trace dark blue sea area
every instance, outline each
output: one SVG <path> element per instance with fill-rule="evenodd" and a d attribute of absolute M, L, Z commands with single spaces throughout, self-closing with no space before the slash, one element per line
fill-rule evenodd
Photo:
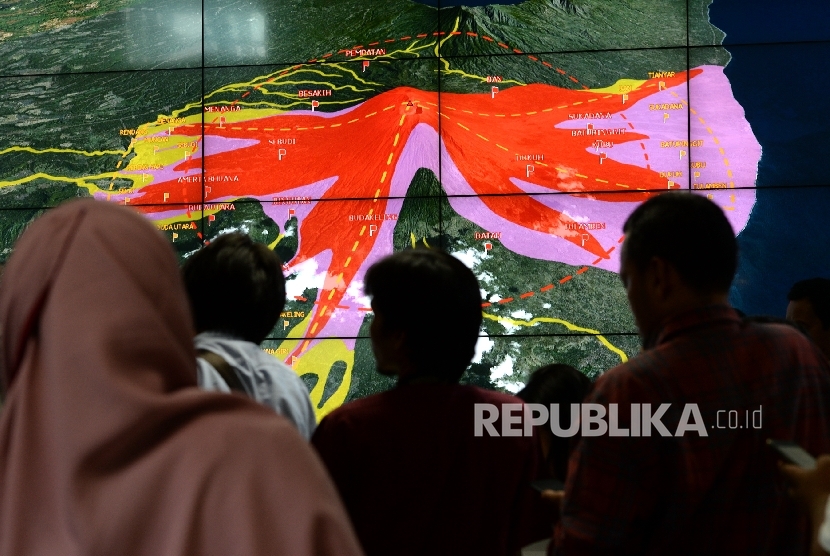
<path fill-rule="evenodd" d="M 762 148 L 757 184 L 757 200 L 747 227 L 738 237 L 741 254 L 738 272 L 731 294 L 732 304 L 749 314 L 785 315 L 787 291 L 795 281 L 814 276 L 830 277 L 830 112 L 826 106 L 830 84 L 827 62 L 830 57 L 830 42 L 815 41 L 818 32 L 828 34 L 830 15 L 827 1 L 816 11 L 817 3 L 772 2 L 765 0 L 753 4 L 715 0 L 710 9 L 710 21 L 728 34 L 724 45 L 733 57 L 725 70 L 737 101 L 744 107 L 747 119 Z M 784 42 L 801 38 L 807 42 Z M 820 25 L 814 19 L 819 16 L 824 20 Z M 735 9 L 737 3 L 745 9 Z"/>

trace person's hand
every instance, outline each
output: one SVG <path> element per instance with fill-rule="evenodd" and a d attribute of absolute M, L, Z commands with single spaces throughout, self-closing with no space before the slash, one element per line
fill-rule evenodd
<path fill-rule="evenodd" d="M 784 475 L 788 478 L 791 485 L 790 494 L 795 498 L 809 507 L 814 507 L 818 498 L 824 504 L 830 494 L 830 455 L 821 455 L 817 460 L 815 469 L 809 470 L 790 464 L 779 463 L 779 467 Z"/>
<path fill-rule="evenodd" d="M 552 505 L 554 505 L 561 510 L 562 504 L 564 500 L 564 490 L 542 490 L 541 495 L 542 499 Z"/>
<path fill-rule="evenodd" d="M 795 465 L 779 463 L 779 467 L 783 475 L 787 477 L 791 485 L 789 491 L 791 496 L 802 503 L 809 513 L 812 522 L 814 534 L 820 528 L 824 518 L 828 497 L 830 493 L 830 455 L 821 455 L 817 460 L 815 469 L 808 470 Z M 815 552 L 815 544 L 813 553 L 823 553 Z"/>

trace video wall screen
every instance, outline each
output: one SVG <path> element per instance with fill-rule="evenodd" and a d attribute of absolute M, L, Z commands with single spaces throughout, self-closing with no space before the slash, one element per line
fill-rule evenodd
<path fill-rule="evenodd" d="M 818 0 L 783 6 L 776 2 L 705 0 L 530 0 L 500 3 L 435 1 L 183 0 L 101 0 L 94 2 L 7 0 L 0 6 L 0 263 L 8 257 L 19 234 L 34 217 L 70 198 L 85 197 L 131 206 L 156 224 L 183 260 L 219 234 L 240 229 L 276 251 L 284 263 L 288 294 L 286 307 L 264 347 L 306 379 L 320 416 L 346 401 L 388 388 L 392 381 L 375 373 L 368 330 L 373 315 L 362 289 L 367 267 L 387 254 L 412 247 L 439 247 L 457 256 L 475 272 L 481 283 L 484 321 L 475 358 L 464 380 L 485 387 L 516 392 L 534 368 L 554 361 L 572 364 L 593 378 L 639 352 L 637 330 L 618 277 L 622 224 L 639 203 L 667 191 L 686 190 L 708 196 L 723 208 L 738 235 L 742 262 L 731 295 L 734 305 L 749 314 L 783 315 L 788 287 L 801 278 L 830 275 L 830 173 L 828 165 L 830 114 L 824 106 L 830 74 L 819 70 L 830 56 L 830 8 Z"/>

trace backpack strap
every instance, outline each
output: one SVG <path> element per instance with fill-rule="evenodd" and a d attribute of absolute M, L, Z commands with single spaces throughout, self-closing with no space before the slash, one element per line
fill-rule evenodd
<path fill-rule="evenodd" d="M 214 367 L 231 390 L 247 395 L 247 392 L 236 373 L 229 363 L 221 356 L 213 352 L 199 348 L 196 352 L 198 358 L 202 359 Z"/>

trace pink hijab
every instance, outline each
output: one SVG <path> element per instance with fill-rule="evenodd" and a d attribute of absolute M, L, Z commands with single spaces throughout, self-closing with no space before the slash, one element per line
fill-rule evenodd
<path fill-rule="evenodd" d="M 269 555 L 357 555 L 362 554 L 336 491 L 316 456 L 288 421 L 252 401 L 236 396 L 198 391 L 189 309 L 173 252 L 154 227 L 129 209 L 94 201 L 76 201 L 49 212 L 24 232 L 4 272 L 0 294 L 0 325 L 2 329 L 2 382 L 7 395 L 0 419 L 0 556 L 57 555 L 64 556 Z"/>

